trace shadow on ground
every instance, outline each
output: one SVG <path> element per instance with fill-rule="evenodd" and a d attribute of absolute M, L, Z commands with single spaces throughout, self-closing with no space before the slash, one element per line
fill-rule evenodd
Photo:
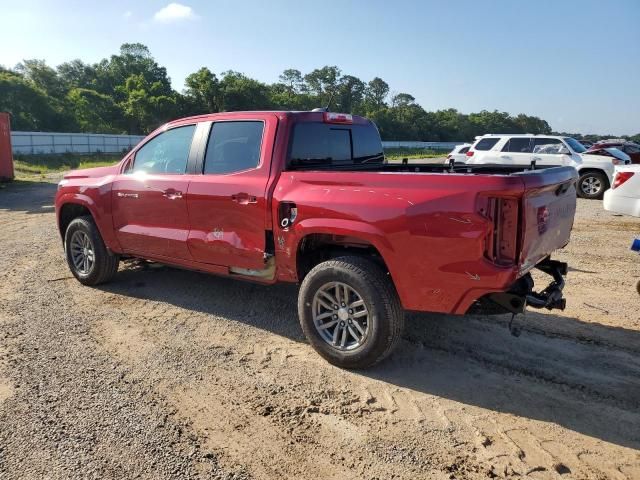
<path fill-rule="evenodd" d="M 585 322 L 574 318 L 550 314 L 533 314 L 519 339 L 513 337 L 506 327 L 506 317 L 460 317 L 445 315 L 409 314 L 407 331 L 401 346 L 392 357 L 375 367 L 357 374 L 421 392 L 496 411 L 557 424 L 572 430 L 610 442 L 634 448 L 640 448 L 640 351 L 632 347 L 640 345 L 640 332 Z M 304 339 L 298 323 L 296 307 L 297 287 L 292 285 L 264 286 L 165 267 L 124 268 L 113 282 L 100 288 L 115 294 L 170 303 L 178 307 L 203 313 L 239 322 L 300 342 Z M 551 319 L 560 333 L 540 329 L 536 319 L 547 321 Z M 625 339 L 624 345 L 617 344 L 617 339 Z"/>
<path fill-rule="evenodd" d="M 26 180 L 13 180 L 15 181 L 1 184 L 0 193 L 0 210 L 19 211 L 30 213 L 50 213 L 53 211 L 54 199 L 57 188 L 55 183 Z"/>

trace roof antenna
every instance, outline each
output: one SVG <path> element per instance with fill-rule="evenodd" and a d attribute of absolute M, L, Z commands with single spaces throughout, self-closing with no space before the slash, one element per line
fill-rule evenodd
<path fill-rule="evenodd" d="M 335 89 L 334 89 L 331 94 L 328 102 L 326 107 L 323 107 L 315 108 L 311 111 L 313 112 L 328 112 L 334 97 L 335 91 Z"/>

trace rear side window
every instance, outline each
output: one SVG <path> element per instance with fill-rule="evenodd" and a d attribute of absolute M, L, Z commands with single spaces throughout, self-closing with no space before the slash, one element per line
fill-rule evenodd
<path fill-rule="evenodd" d="M 503 152 L 522 153 L 532 153 L 531 138 L 513 137 L 515 138 L 510 138 L 503 148 L 502 150 Z"/>
<path fill-rule="evenodd" d="M 486 150 L 490 150 L 499 140 L 499 138 L 484 138 L 477 142 L 477 143 L 474 147 L 475 150 L 486 151 Z"/>
<path fill-rule="evenodd" d="M 226 122 L 217 122 L 212 125 L 205 156 L 203 174 L 223 174 L 237 172 L 258 167 L 260 156 L 260 152 L 264 123 L 260 121 L 230 121 Z"/>
<path fill-rule="evenodd" d="M 305 122 L 294 125 L 288 163 L 290 167 L 319 167 L 335 165 L 345 166 L 366 163 L 382 163 L 384 159 L 382 145 L 377 128 L 373 124 L 363 125 L 345 125 Z"/>

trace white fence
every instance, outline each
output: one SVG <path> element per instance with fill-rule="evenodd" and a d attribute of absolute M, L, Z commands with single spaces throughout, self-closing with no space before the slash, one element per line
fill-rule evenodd
<path fill-rule="evenodd" d="M 450 151 L 457 145 L 463 144 L 465 142 L 432 142 L 410 141 L 383 141 L 382 143 L 384 148 L 419 148 L 423 149 L 444 150 Z"/>
<path fill-rule="evenodd" d="M 33 132 L 11 131 L 12 150 L 14 154 L 30 155 L 59 153 L 121 153 L 129 150 L 136 146 L 145 136 L 101 134 L 74 133 Z M 383 141 L 383 148 L 419 148 L 449 151 L 462 142 L 429 142 L 407 141 Z"/>
<path fill-rule="evenodd" d="M 145 136 L 101 134 L 35 132 L 11 131 L 12 150 L 14 154 L 33 155 L 37 154 L 68 153 L 121 153 L 129 150 L 138 144 Z"/>

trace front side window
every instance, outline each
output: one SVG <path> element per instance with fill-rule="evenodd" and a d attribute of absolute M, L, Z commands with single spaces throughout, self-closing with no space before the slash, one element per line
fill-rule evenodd
<path fill-rule="evenodd" d="M 227 174 L 256 168 L 260 162 L 260 151 L 264 126 L 263 121 L 226 121 L 213 123 L 207 145 L 203 174 Z"/>
<path fill-rule="evenodd" d="M 466 154 L 469 150 L 470 147 L 465 147 L 461 149 L 460 149 L 458 153 L 461 154 Z"/>
<path fill-rule="evenodd" d="M 564 146 L 561 140 L 557 139 L 547 138 L 535 138 L 533 141 L 533 153 L 540 154 L 559 154 L 563 152 Z"/>
<path fill-rule="evenodd" d="M 494 147 L 496 144 L 500 139 L 498 138 L 484 138 L 477 142 L 477 143 L 474 147 L 475 150 L 483 151 L 487 151 Z"/>
<path fill-rule="evenodd" d="M 152 174 L 185 174 L 192 140 L 195 129 L 195 125 L 189 125 L 168 130 L 151 139 L 136 152 L 133 166 L 128 173 L 133 173 L 142 172 Z"/>
<path fill-rule="evenodd" d="M 502 150 L 503 152 L 520 153 L 532 153 L 531 144 L 531 139 L 527 137 L 514 137 L 509 139 L 505 145 Z"/>

